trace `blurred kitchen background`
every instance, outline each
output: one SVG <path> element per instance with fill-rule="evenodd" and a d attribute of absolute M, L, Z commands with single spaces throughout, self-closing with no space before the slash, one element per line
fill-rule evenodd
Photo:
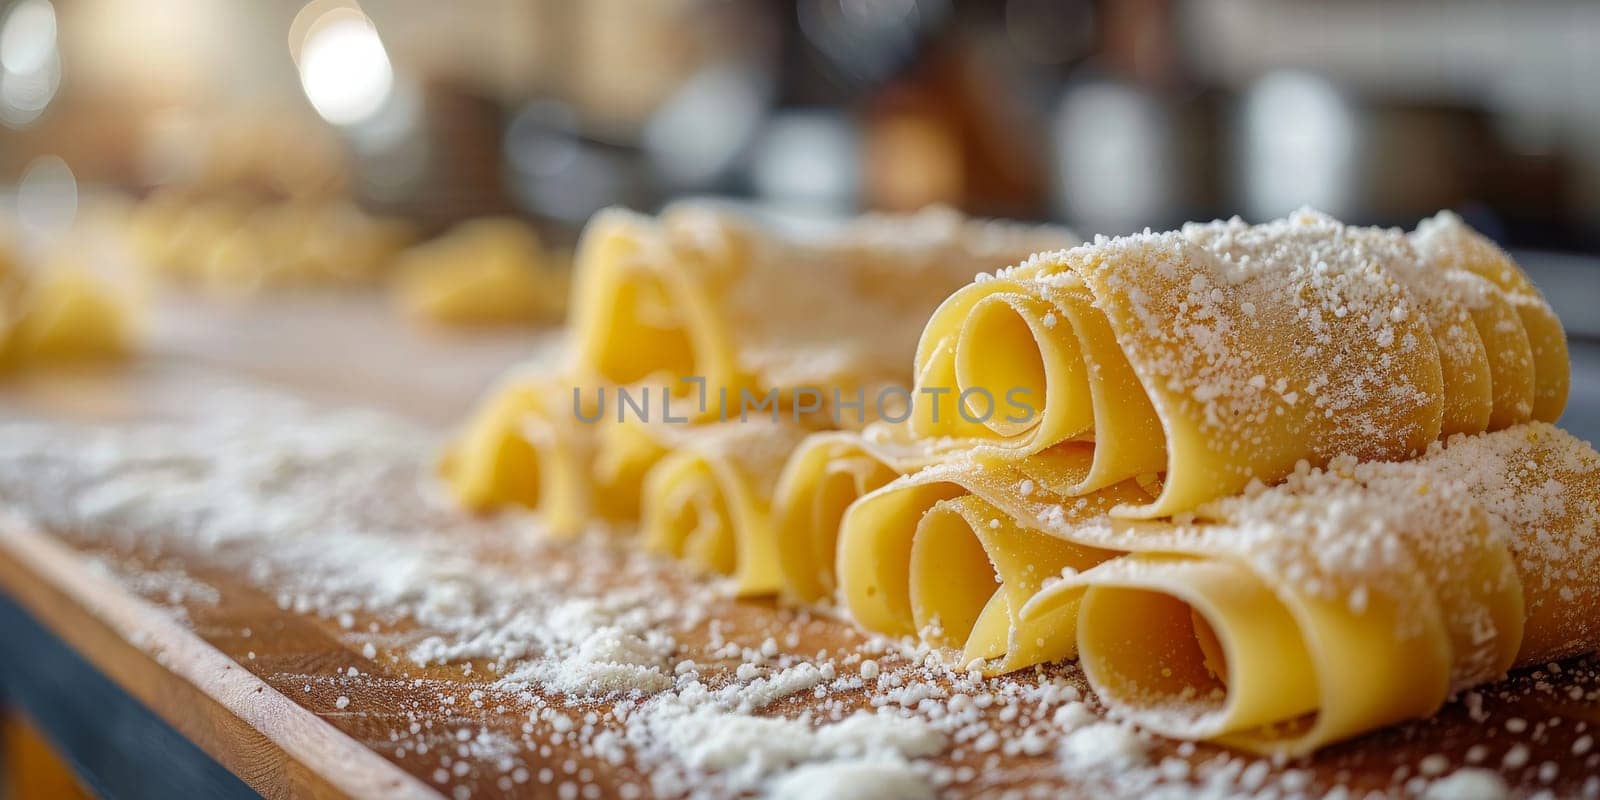
<path fill-rule="evenodd" d="M 870 209 L 907 210 L 942 202 L 977 214 L 1064 221 L 1086 236 L 1237 215 L 1260 221 L 1308 203 L 1352 222 L 1406 226 L 1447 207 L 1515 251 L 1564 314 L 1578 364 L 1569 424 L 1594 439 L 1600 431 L 1600 167 L 1600 2 L 1217 0 L 367 0 L 1 0 L 0 17 L 0 173 L 20 250 L 48 252 L 88 217 L 119 216 L 147 241 L 134 257 L 231 263 L 274 257 L 321 242 L 295 274 L 382 272 L 387 252 L 471 217 L 509 215 L 527 221 L 553 250 L 568 249 L 588 214 L 613 203 L 649 210 L 681 196 L 717 194 L 790 215 L 827 217 Z M 194 256 L 171 242 L 246 226 L 283 232 Z"/>

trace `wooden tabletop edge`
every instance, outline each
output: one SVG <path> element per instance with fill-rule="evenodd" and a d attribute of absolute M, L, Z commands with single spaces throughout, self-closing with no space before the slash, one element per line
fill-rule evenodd
<path fill-rule="evenodd" d="M 169 707 L 127 675 L 129 649 L 183 681 L 245 728 L 260 735 L 310 773 L 304 776 L 348 797 L 421 798 L 437 800 L 443 796 L 403 769 L 352 739 L 309 710 L 298 705 L 182 625 L 169 614 L 124 589 L 111 578 L 92 569 L 79 554 L 0 507 L 0 550 L 15 562 L 14 568 L 0 568 L 0 587 L 88 661 L 259 792 L 271 797 L 284 793 L 282 780 L 267 780 L 260 770 L 243 769 L 239 754 L 191 731 L 194 709 Z M 127 647 L 120 652 L 108 642 L 96 640 L 104 633 L 110 634 Z M 82 624 L 67 624 L 72 616 L 103 626 L 101 632 Z M 52 594 L 75 608 L 51 607 Z"/>

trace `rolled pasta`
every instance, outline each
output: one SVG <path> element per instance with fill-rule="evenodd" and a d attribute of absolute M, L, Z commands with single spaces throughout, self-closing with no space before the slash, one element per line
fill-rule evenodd
<path fill-rule="evenodd" d="M 635 417 L 616 418 L 611 416 L 600 424 L 593 468 L 594 490 L 598 503 L 608 517 L 620 520 L 638 520 L 645 478 L 653 467 L 671 451 L 681 436 L 674 436 L 674 426 L 648 423 Z"/>
<path fill-rule="evenodd" d="M 1400 232 L 1347 226 L 1309 209 L 1262 226 L 1235 221 L 1186 226 L 1182 231 L 1106 239 L 1062 253 L 1046 254 L 960 290 L 935 311 L 918 345 L 915 432 L 922 436 L 957 436 L 1010 457 L 1025 457 L 1065 441 L 1097 442 L 1091 467 L 1074 486 L 1051 487 L 1065 494 L 1085 494 L 1136 476 L 1164 473 L 1162 492 L 1150 502 L 1118 511 L 1124 515 L 1151 518 L 1184 511 L 1257 481 L 1280 481 L 1301 459 L 1319 465 L 1342 453 L 1370 459 L 1411 458 L 1442 434 L 1499 428 L 1558 411 L 1568 383 L 1564 358 L 1548 357 L 1531 367 L 1530 323 L 1543 341 L 1560 338 L 1559 324 L 1518 268 L 1456 221 L 1436 220 L 1411 239 Z M 974 392 L 1030 398 L 1032 414 L 964 414 L 962 401 Z"/>
<path fill-rule="evenodd" d="M 1470 305 L 1478 332 L 1486 343 L 1498 340 L 1503 342 L 1489 351 L 1498 361 L 1496 375 L 1529 369 L 1531 373 L 1531 407 L 1524 413 L 1534 419 L 1554 422 L 1565 408 L 1570 382 L 1570 363 L 1565 334 L 1558 317 L 1528 277 L 1500 247 L 1465 224 L 1457 215 L 1446 210 L 1421 223 L 1410 237 L 1419 254 L 1456 277 L 1465 273 L 1483 278 L 1492 288 L 1481 301 Z M 1490 423 L 1492 429 L 1506 426 L 1505 420 L 1521 412 L 1522 382 L 1509 382 L 1507 387 L 1495 386 L 1496 420 Z M 1516 334 L 1519 327 L 1528 339 L 1531 365 L 1525 368 Z M 1507 304 L 1515 316 L 1514 322 L 1502 309 Z"/>
<path fill-rule="evenodd" d="M 910 438 L 905 426 L 879 422 L 861 432 L 828 431 L 811 434 L 794 451 L 785 464 L 777 484 L 773 501 L 778 554 L 783 576 L 782 594 L 792 602 L 820 602 L 832 597 L 836 588 L 835 567 L 838 530 L 846 509 L 859 498 L 904 475 L 936 462 L 940 457 L 941 443 Z"/>
<path fill-rule="evenodd" d="M 1076 241 L 1066 231 L 970 220 L 950 210 L 932 209 L 906 217 L 871 217 L 813 237 L 789 236 L 730 211 L 703 204 L 681 204 L 654 219 L 615 209 L 596 216 L 586 231 L 578 251 L 573 328 L 578 359 L 609 381 L 623 385 L 650 379 L 700 378 L 713 398 L 725 390 L 812 387 L 841 391 L 845 402 L 856 400 L 855 390 L 910 383 L 907 367 L 926 316 L 942 299 L 982 270 L 1017 261 L 1038 250 L 1068 246 Z"/>
<path fill-rule="evenodd" d="M 664 456 L 698 436 L 703 426 L 735 417 L 802 421 L 811 428 L 864 426 L 881 409 L 908 402 L 911 379 L 907 367 L 924 319 L 943 297 L 983 269 L 1014 261 L 1041 247 L 1060 247 L 1075 241 L 1066 231 L 973 221 L 945 209 L 907 216 L 875 217 L 803 241 L 737 213 L 700 203 L 674 206 L 657 218 L 614 209 L 595 216 L 584 232 L 575 264 L 571 352 L 565 374 L 587 376 L 566 385 L 582 387 L 586 424 L 575 423 L 568 400 L 514 381 L 506 383 L 508 396 L 488 398 L 444 463 L 446 477 L 463 503 L 480 511 L 506 504 L 534 507 L 557 501 L 561 508 L 545 515 L 556 530 L 575 530 L 585 515 L 631 522 L 639 511 L 646 475 Z M 621 411 L 618 390 L 654 395 L 657 410 L 648 422 Z M 549 446 L 515 440 L 530 423 Z M 678 424 L 665 422 L 664 392 L 673 392 L 672 415 L 686 417 Z M 563 474 L 558 491 L 533 488 L 554 473 Z M 816 405 L 794 394 L 802 388 L 816 391 Z M 611 392 L 612 405 L 602 409 L 601 392 Z"/>
<path fill-rule="evenodd" d="M 1112 550 L 1073 542 L 1041 530 L 1043 519 L 1062 525 L 1096 519 L 1120 504 L 1148 502 L 1152 488 L 1132 479 L 1076 498 L 1056 493 L 1050 486 L 1075 485 L 1092 466 L 1092 446 L 1068 442 L 1021 461 L 971 453 L 960 455 L 895 480 L 850 505 L 839 526 L 836 574 L 841 600 L 855 621 L 872 630 L 894 636 L 916 635 L 929 645 L 961 650 L 963 663 L 976 662 L 984 672 L 996 674 L 1076 655 L 1075 607 L 1025 620 L 1019 615 L 1024 604 L 1048 581 L 1067 571 L 1083 570 L 1117 554 Z"/>
<path fill-rule="evenodd" d="M 1382 463 L 1340 459 L 1329 471 L 1302 470 L 1282 486 L 1207 504 L 1188 522 L 1060 521 L 1040 526 L 1077 544 L 1133 553 L 1044 587 L 1022 609 L 1023 620 L 1050 618 L 1076 606 L 1078 649 L 1085 673 L 1102 700 L 1145 727 L 1174 737 L 1211 739 L 1261 753 L 1296 755 L 1396 722 L 1432 714 L 1452 692 L 1497 679 L 1514 666 L 1542 663 L 1600 648 L 1600 584 L 1581 573 L 1600 553 L 1600 457 L 1585 443 L 1545 423 L 1528 423 L 1494 433 L 1453 437 L 1414 462 Z"/>
<path fill-rule="evenodd" d="M 393 291 L 398 307 L 411 317 L 448 325 L 498 324 L 552 320 L 562 316 L 568 293 L 568 273 L 554 264 L 533 230 L 525 223 L 512 218 L 489 218 L 464 222 L 438 238 L 411 248 L 398 257 Z"/>
<path fill-rule="evenodd" d="M 465 508 L 481 513 L 504 507 L 519 507 L 537 511 L 545 528 L 554 535 L 571 535 L 580 530 L 593 511 L 591 479 L 595 425 L 581 424 L 575 412 L 598 416 L 591 393 L 573 391 L 578 382 L 557 374 L 514 372 L 491 390 L 440 459 L 437 471 L 455 500 Z"/>
<path fill-rule="evenodd" d="M 127 296 L 120 296 L 112 285 L 75 266 L 54 264 L 32 272 L 19 269 L 9 275 L 0 268 L 0 368 L 118 359 L 134 349 L 136 306 Z"/>
<path fill-rule="evenodd" d="M 790 423 L 753 420 L 699 426 L 645 475 L 639 524 L 647 548 L 683 559 L 708 572 L 732 575 L 739 594 L 766 594 L 778 591 L 781 581 L 771 509 L 774 488 L 785 460 L 807 431 Z"/>

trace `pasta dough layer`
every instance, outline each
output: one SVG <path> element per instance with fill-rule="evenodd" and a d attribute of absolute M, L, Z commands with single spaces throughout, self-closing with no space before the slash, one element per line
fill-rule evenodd
<path fill-rule="evenodd" d="M 836 588 L 835 567 L 838 532 L 846 508 L 859 498 L 901 476 L 936 462 L 940 457 L 939 444 L 910 438 L 904 425 L 874 424 L 861 433 L 837 431 L 821 432 L 808 436 L 788 459 L 778 481 L 773 502 L 778 553 L 783 575 L 783 593 L 790 601 L 817 602 L 832 597 Z"/>
<path fill-rule="evenodd" d="M 758 225 L 743 216 L 706 205 L 678 205 L 654 219 L 620 211 L 603 212 L 590 223 L 578 252 L 574 315 L 575 344 L 579 360 L 613 383 L 626 384 L 655 378 L 703 377 L 713 398 L 721 390 L 819 387 L 842 390 L 848 402 L 856 389 L 909 384 L 907 368 L 926 315 L 948 294 L 980 271 L 1019 260 L 1038 250 L 1068 246 L 1076 241 L 1059 229 L 1015 227 L 970 220 L 946 210 L 931 210 L 907 217 L 870 217 L 833 232 L 799 239 Z"/>
<path fill-rule="evenodd" d="M 1067 443 L 1023 461 L 962 455 L 897 479 L 857 500 L 845 513 L 839 529 L 836 574 L 841 599 L 853 618 L 868 629 L 895 636 L 916 635 L 931 645 L 960 649 L 966 662 L 982 658 L 985 672 L 1000 673 L 1076 654 L 1075 607 L 1025 620 L 1019 615 L 1024 603 L 1050 580 L 1095 565 L 1116 553 L 1101 547 L 1067 540 L 1041 530 L 1045 520 L 1064 526 L 1099 518 L 1120 504 L 1147 502 L 1153 494 L 1133 479 L 1076 498 L 1058 494 L 1047 487 L 1073 485 L 1090 469 L 1093 453 L 1088 445 Z"/>
<path fill-rule="evenodd" d="M 419 319 L 457 325 L 532 322 L 560 318 L 568 293 L 568 274 L 554 267 L 535 233 L 524 223 L 514 219 L 478 219 L 460 225 L 436 239 L 409 249 L 397 259 L 395 299 L 404 312 Z"/>
<path fill-rule="evenodd" d="M 646 474 L 641 502 L 641 532 L 648 548 L 681 558 L 709 572 L 732 575 L 740 594 L 766 594 L 778 591 L 782 582 L 770 505 L 782 464 L 807 431 L 793 424 L 753 421 L 721 423 L 699 426 Z"/>
<path fill-rule="evenodd" d="M 484 512 L 508 506 L 537 510 L 546 529 L 558 535 L 576 534 L 592 513 L 590 480 L 595 426 L 580 423 L 575 415 L 574 381 L 560 376 L 514 373 L 491 391 L 441 458 L 437 471 L 458 503 L 470 510 Z M 579 392 L 585 416 L 597 414 L 591 393 Z"/>
<path fill-rule="evenodd" d="M 1455 219 L 1435 219 L 1411 239 L 1400 232 L 1348 227 L 1318 212 L 1305 211 L 1260 227 L 1236 221 L 1188 226 L 1178 232 L 1106 239 L 1068 251 L 1044 255 L 952 294 L 929 321 L 918 348 L 915 430 L 921 436 L 954 436 L 1009 457 L 1025 457 L 1066 441 L 1097 442 L 1093 464 L 1077 484 L 1051 488 L 1079 495 L 1143 474 L 1165 473 L 1162 493 L 1152 502 L 1119 513 L 1148 518 L 1170 515 L 1238 491 L 1254 480 L 1279 481 L 1302 459 L 1319 465 L 1342 453 L 1377 460 L 1412 457 L 1440 435 L 1503 427 L 1557 411 L 1568 380 L 1564 358 L 1533 359 L 1533 337 L 1554 353 L 1560 326 L 1514 264 Z M 962 413 L 961 398 L 977 392 L 1027 398 L 1033 414 Z"/>
<path fill-rule="evenodd" d="M 20 269 L 11 274 L 0 269 L 0 369 L 42 364 L 116 359 L 125 356 L 133 346 L 134 326 L 132 304 L 114 293 L 113 288 L 81 269 L 55 265 L 31 275 Z"/>
<path fill-rule="evenodd" d="M 632 522 L 639 514 L 647 476 L 668 454 L 691 443 L 720 419 L 787 420 L 813 428 L 858 427 L 908 395 L 910 356 L 925 317 L 942 298 L 982 269 L 1018 260 L 1039 247 L 1072 243 L 1065 231 L 971 221 L 951 211 L 930 211 L 911 216 L 872 218 L 802 241 L 739 214 L 706 205 L 675 205 L 657 219 L 614 209 L 595 216 L 585 231 L 575 266 L 571 362 L 565 369 L 583 391 L 584 420 L 574 419 L 570 400 L 511 381 L 504 397 L 488 399 L 446 461 L 445 475 L 464 504 L 478 510 L 516 504 L 542 510 L 556 530 L 575 530 L 586 517 Z M 817 404 L 797 398 L 795 390 L 817 389 Z M 764 552 L 777 547 L 768 525 L 761 536 Z M 623 390 L 646 408 L 621 409 Z M 537 432 L 541 441 L 518 441 L 527 429 Z M 765 506 L 773 501 L 769 485 L 758 499 Z M 663 397 L 671 391 L 671 421 Z"/>
<path fill-rule="evenodd" d="M 1079 498 L 1058 495 L 1046 487 L 1069 484 L 1091 468 L 1092 447 L 1068 442 L 1021 461 L 970 454 L 895 479 L 847 508 L 839 532 L 837 577 L 844 606 L 862 626 L 890 635 L 916 635 L 993 674 L 1076 655 L 1101 697 L 1152 730 L 1183 738 L 1207 738 L 1258 752 L 1297 754 L 1401 720 L 1430 715 L 1451 692 L 1496 679 L 1514 665 L 1539 663 L 1600 648 L 1600 588 L 1581 573 L 1600 553 L 1600 458 L 1586 444 L 1545 423 L 1529 423 L 1494 433 L 1451 437 L 1414 462 L 1363 462 L 1340 457 L 1327 472 L 1303 467 L 1282 486 L 1206 503 L 1182 523 L 1120 519 L 1108 515 L 1118 504 L 1144 502 L 1161 491 L 1157 484 L 1127 481 Z"/>
<path fill-rule="evenodd" d="M 1295 755 L 1399 721 L 1432 714 L 1451 692 L 1496 679 L 1514 666 L 1540 663 L 1600 648 L 1600 585 L 1581 576 L 1581 567 L 1600 555 L 1600 457 L 1586 444 L 1545 423 L 1529 423 L 1491 434 L 1453 437 L 1414 462 L 1360 463 L 1341 458 L 1329 471 L 1300 471 L 1282 486 L 1208 504 L 1185 524 L 1102 520 L 1044 526 L 1074 543 L 1133 553 L 1045 587 L 1024 606 L 1022 619 L 1044 618 L 1078 606 L 1078 651 L 1086 674 L 1102 699 L 1153 730 L 1184 738 L 1209 738 L 1254 751 Z"/>

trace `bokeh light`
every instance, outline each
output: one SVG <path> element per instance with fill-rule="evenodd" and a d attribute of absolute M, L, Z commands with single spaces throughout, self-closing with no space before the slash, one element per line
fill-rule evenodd
<path fill-rule="evenodd" d="M 25 126 L 39 117 L 55 96 L 60 80 L 60 62 L 57 41 L 57 24 L 54 6 L 47 0 L 23 0 L 11 8 L 0 25 L 0 122 L 12 127 Z"/>
<path fill-rule="evenodd" d="M 70 228 L 78 210 L 79 197 L 76 177 L 66 162 L 58 156 L 46 155 L 33 159 L 25 169 L 16 188 L 17 220 L 23 231 L 42 240 L 52 240 Z"/>
<path fill-rule="evenodd" d="M 302 88 L 317 113 L 331 123 L 343 126 L 355 125 L 374 117 L 384 106 L 394 88 L 394 72 L 388 55 L 372 21 L 355 8 L 341 6 L 325 10 L 317 4 L 311 4 L 301 14 L 318 13 L 307 27 L 303 42 L 298 49 L 298 66 Z"/>
<path fill-rule="evenodd" d="M 1268 219 L 1307 204 L 1337 215 L 1347 215 L 1353 210 L 1357 132 L 1355 116 L 1336 87 L 1325 79 L 1303 72 L 1281 71 L 1267 75 L 1251 87 L 1245 95 L 1243 117 L 1243 173 L 1245 205 L 1254 219 Z"/>

